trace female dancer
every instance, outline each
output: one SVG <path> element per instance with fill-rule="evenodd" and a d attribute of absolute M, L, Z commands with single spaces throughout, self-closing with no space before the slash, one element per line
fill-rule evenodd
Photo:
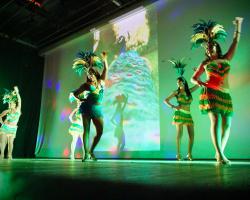
<path fill-rule="evenodd" d="M 174 115 L 173 118 L 173 123 L 176 127 L 177 135 L 176 139 L 177 147 L 177 153 L 176 157 L 178 161 L 182 160 L 181 151 L 180 153 L 181 140 L 183 133 L 183 126 L 186 126 L 188 133 L 189 137 L 188 150 L 187 159 L 191 161 L 192 159 L 192 150 L 194 139 L 194 125 L 192 117 L 190 111 L 190 106 L 193 100 L 192 95 L 191 93 L 197 89 L 199 87 L 195 86 L 191 88 L 190 89 L 186 80 L 183 76 L 185 64 L 180 61 L 171 61 L 174 65 L 174 66 L 177 70 L 178 74 L 180 75 L 177 79 L 177 84 L 178 88 L 167 97 L 164 102 L 170 107 L 174 109 L 175 109 Z M 174 98 L 176 98 L 178 105 L 174 105 L 169 101 Z"/>
<path fill-rule="evenodd" d="M 0 129 L 0 158 L 3 159 L 4 157 L 4 151 L 6 147 L 7 143 L 8 145 L 8 159 L 12 159 L 13 146 L 15 137 L 16 137 L 17 128 L 17 124 L 19 120 L 21 113 L 21 99 L 18 88 L 16 85 L 13 92 L 8 92 L 4 95 L 3 102 L 9 104 L 8 109 L 4 111 L 0 114 L 0 122 L 2 125 Z M 5 117 L 5 120 L 3 120 L 3 117 Z"/>
<path fill-rule="evenodd" d="M 85 161 L 86 159 L 97 160 L 93 152 L 98 143 L 99 142 L 103 132 L 103 122 L 102 103 L 104 88 L 104 80 L 106 79 L 108 66 L 107 61 L 107 56 L 105 52 L 102 53 L 102 59 L 101 59 L 91 52 L 78 52 L 78 57 L 73 64 L 73 68 L 76 72 L 81 74 L 84 70 L 87 74 L 87 80 L 77 89 L 72 93 L 77 99 L 81 100 L 80 96 L 79 96 L 82 92 L 87 91 L 88 93 L 86 97 L 82 102 L 79 109 L 82 116 L 83 125 L 84 129 L 83 134 L 83 142 L 85 153 L 82 161 Z M 90 125 L 91 119 L 96 129 L 96 134 L 93 140 L 92 144 L 90 148 L 88 148 L 89 133 L 90 129 Z"/>
<path fill-rule="evenodd" d="M 198 23 L 193 26 L 194 30 L 194 34 L 191 41 L 194 47 L 204 44 L 206 56 L 205 60 L 200 65 L 192 77 L 191 81 L 196 84 L 203 87 L 200 97 L 200 109 L 204 114 L 208 114 L 210 119 L 211 124 L 210 128 L 212 141 L 216 152 L 216 159 L 218 163 L 226 164 L 230 162 L 225 155 L 224 152 L 229 136 L 233 111 L 232 101 L 229 90 L 229 83 L 228 79 L 229 71 L 231 67 L 229 62 L 233 56 L 240 38 L 241 26 L 243 18 L 237 16 L 233 22 L 235 26 L 235 31 L 233 41 L 226 54 L 222 54 L 220 46 L 216 39 L 225 38 L 227 34 L 222 26 L 212 21 Z M 204 82 L 200 80 L 201 76 L 205 71 L 208 79 Z"/>
<path fill-rule="evenodd" d="M 71 125 L 69 129 L 69 134 L 72 136 L 71 149 L 70 159 L 73 160 L 74 160 L 75 157 L 74 156 L 76 145 L 79 136 L 83 144 L 82 132 L 83 134 L 83 126 L 81 114 L 79 111 L 80 101 L 77 101 L 78 106 L 73 110 L 69 116 L 69 119 L 72 124 Z M 82 146 L 83 150 L 83 155 L 85 154 L 84 149 Z"/>

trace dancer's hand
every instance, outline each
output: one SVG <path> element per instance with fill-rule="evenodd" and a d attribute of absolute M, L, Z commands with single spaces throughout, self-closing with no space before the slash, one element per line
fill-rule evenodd
<path fill-rule="evenodd" d="M 203 82 L 199 80 L 197 80 L 197 82 L 198 86 L 202 87 L 206 86 L 206 83 Z"/>
<path fill-rule="evenodd" d="M 17 95 L 19 92 L 19 90 L 17 86 L 14 86 L 14 90 L 16 93 Z"/>
<path fill-rule="evenodd" d="M 103 51 L 101 54 L 102 61 L 103 59 L 104 61 L 107 60 L 107 52 Z"/>
<path fill-rule="evenodd" d="M 234 19 L 233 24 L 237 25 L 242 23 L 244 18 L 240 17 L 235 17 L 235 21 Z"/>
<path fill-rule="evenodd" d="M 75 101 L 76 99 L 76 98 L 72 92 L 69 94 L 69 100 L 71 103 Z"/>
<path fill-rule="evenodd" d="M 173 106 L 172 108 L 176 110 L 180 110 L 181 108 L 181 106 L 179 105 L 177 106 Z"/>
<path fill-rule="evenodd" d="M 238 36 L 241 32 L 241 25 L 243 21 L 243 18 L 241 17 L 235 17 L 235 21 L 234 19 L 233 23 L 235 26 L 235 30 L 236 28 L 235 33 L 237 33 Z"/>

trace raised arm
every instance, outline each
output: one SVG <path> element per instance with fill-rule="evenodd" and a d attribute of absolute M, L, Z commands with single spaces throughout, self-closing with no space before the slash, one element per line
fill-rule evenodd
<path fill-rule="evenodd" d="M 21 96 L 20 98 L 19 90 L 17 86 L 14 87 L 15 94 L 16 92 L 18 102 L 17 104 L 17 108 L 20 112 L 21 110 Z"/>
<path fill-rule="evenodd" d="M 102 52 L 102 54 L 101 54 L 104 65 L 104 67 L 103 71 L 101 75 L 101 80 L 103 80 L 104 81 L 107 77 L 108 69 L 107 54 L 106 52 Z"/>
<path fill-rule="evenodd" d="M 175 92 L 171 93 L 164 101 L 164 103 L 166 103 L 169 107 L 173 108 L 177 108 L 177 106 L 176 106 L 171 103 L 170 104 L 170 100 L 176 96 L 177 94 L 176 90 Z"/>
<path fill-rule="evenodd" d="M 115 113 L 114 111 L 113 115 L 111 119 L 111 123 L 116 126 L 117 126 L 117 123 L 115 121 L 115 117 L 117 113 L 117 106 L 115 109 Z M 113 103 L 114 107 L 116 103 L 117 105 L 117 103 L 116 99 Z"/>
<path fill-rule="evenodd" d="M 128 94 L 123 96 L 125 96 L 125 98 L 124 103 L 122 107 L 122 112 L 124 110 L 127 104 L 128 98 Z"/>
<path fill-rule="evenodd" d="M 238 18 L 237 16 L 233 22 L 234 26 L 235 24 L 235 30 L 234 34 L 233 41 L 227 52 L 224 57 L 229 60 L 231 60 L 233 56 L 238 45 L 238 43 L 240 39 L 241 29 L 241 25 L 243 21 L 243 18 L 239 17 Z"/>

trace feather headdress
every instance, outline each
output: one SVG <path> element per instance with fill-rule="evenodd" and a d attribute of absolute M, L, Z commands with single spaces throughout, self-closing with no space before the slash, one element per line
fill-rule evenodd
<path fill-rule="evenodd" d="M 168 61 L 172 63 L 174 68 L 176 69 L 178 77 L 179 76 L 183 76 L 184 72 L 185 72 L 185 68 L 187 64 L 186 64 L 182 61 L 185 59 L 177 60 L 171 59 L 173 60 L 170 60 Z"/>
<path fill-rule="evenodd" d="M 17 102 L 18 98 L 17 100 L 17 96 L 14 90 L 12 91 L 7 89 L 5 89 L 4 88 L 5 92 L 2 99 L 4 104 L 6 103 Z"/>
<path fill-rule="evenodd" d="M 88 74 L 90 68 L 95 68 L 95 67 L 99 69 L 100 71 L 103 67 L 103 63 L 101 58 L 100 58 L 95 54 L 91 51 L 79 51 L 76 56 L 76 59 L 74 60 L 72 69 L 80 76 L 84 73 L 84 72 Z"/>
<path fill-rule="evenodd" d="M 192 48 L 196 48 L 200 46 L 201 46 L 202 43 L 209 43 L 213 42 L 217 40 L 223 39 L 224 40 L 226 38 L 227 34 L 222 25 L 218 24 L 214 21 L 210 20 L 207 22 L 203 20 L 200 20 L 200 23 L 197 23 L 192 26 L 193 27 L 194 33 L 191 37 Z"/>

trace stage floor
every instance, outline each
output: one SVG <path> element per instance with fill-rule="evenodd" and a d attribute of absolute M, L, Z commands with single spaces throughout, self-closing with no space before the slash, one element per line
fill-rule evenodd
<path fill-rule="evenodd" d="M 232 161 L 230 165 L 216 165 L 215 161 L 180 161 L 146 160 L 99 160 L 95 162 L 82 162 L 78 160 L 73 161 L 64 159 L 16 159 L 9 161 L 5 159 L 0 161 L 0 199 L 56 199 L 72 199 L 77 197 L 79 199 L 132 199 L 136 198 L 143 199 L 167 199 L 167 197 L 173 197 L 179 199 L 192 199 L 196 198 L 209 199 L 219 197 L 228 198 L 234 195 L 238 197 L 248 193 L 250 186 L 250 161 Z"/>

